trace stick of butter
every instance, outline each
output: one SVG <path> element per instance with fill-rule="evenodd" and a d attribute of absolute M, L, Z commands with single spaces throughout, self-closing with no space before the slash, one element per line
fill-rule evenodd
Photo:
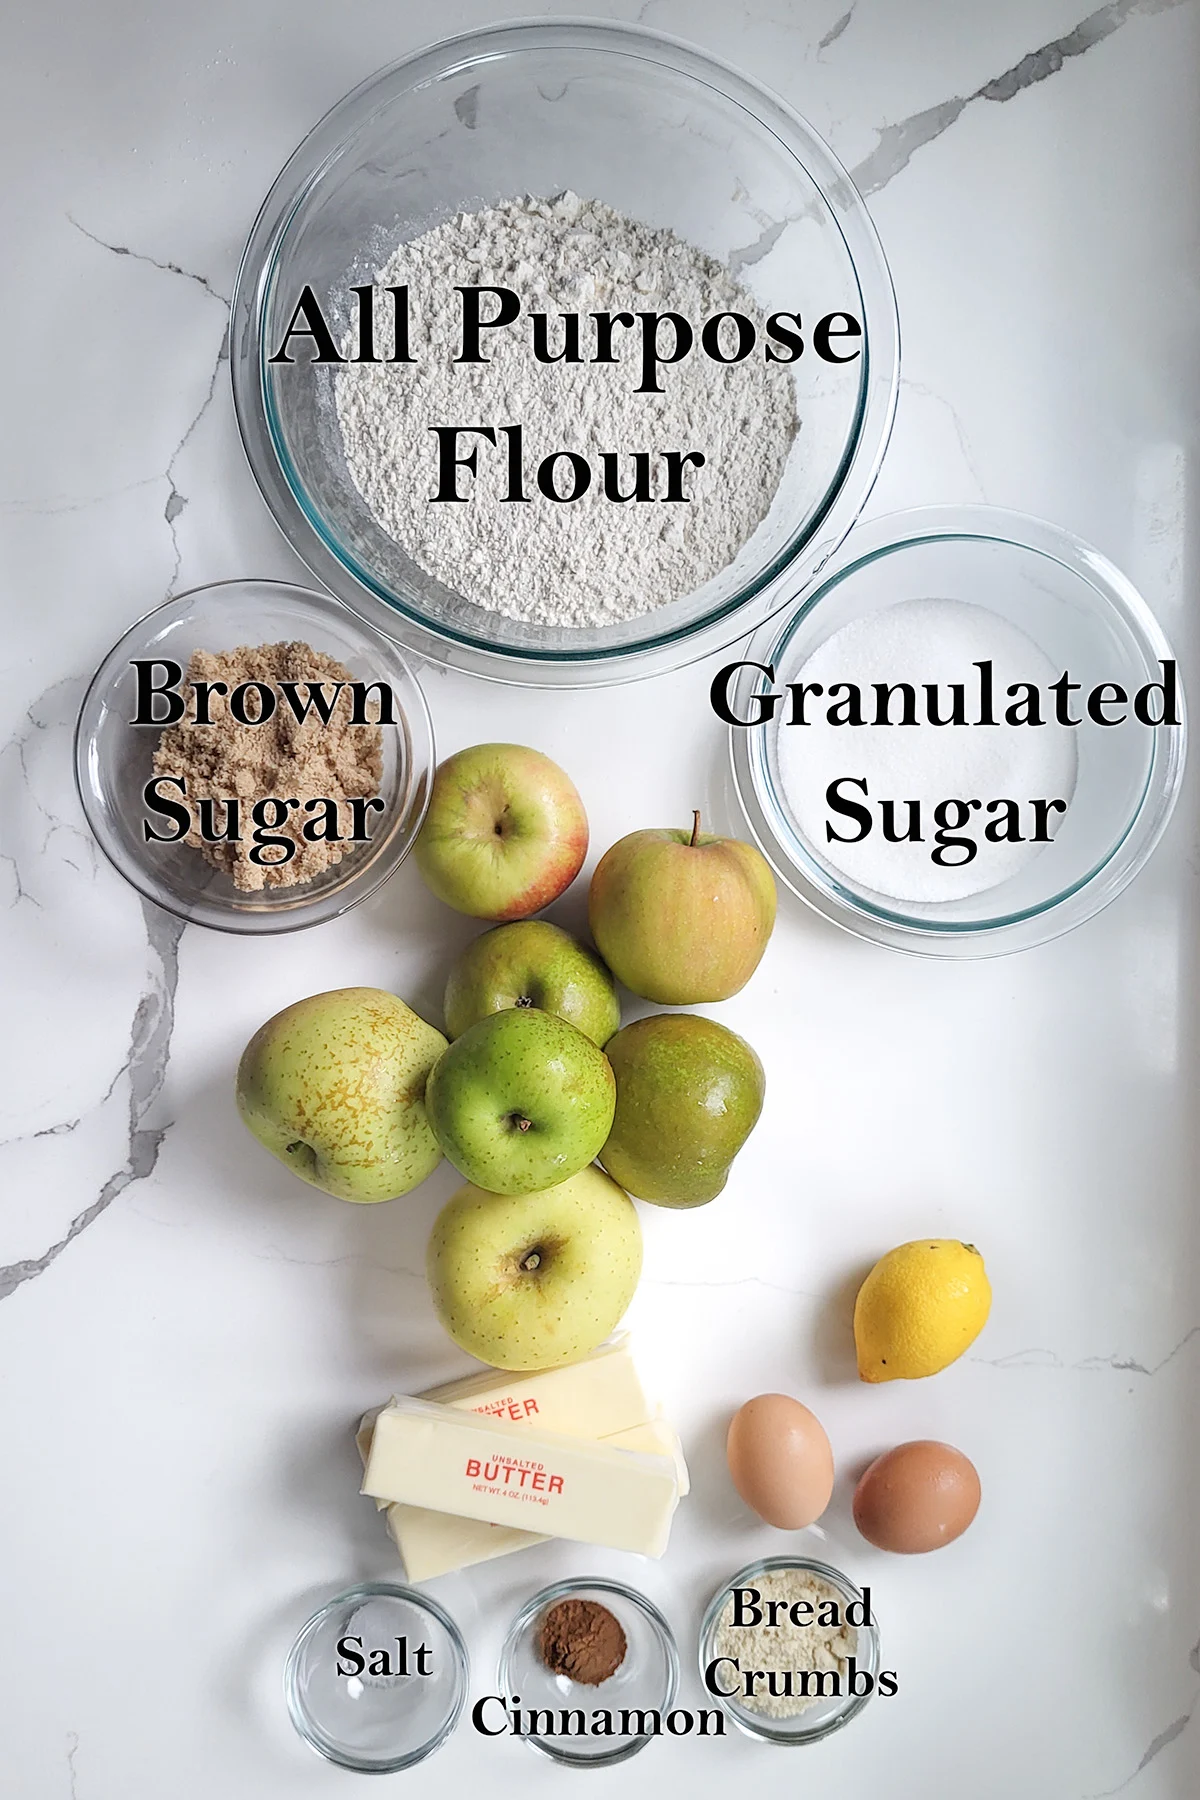
<path fill-rule="evenodd" d="M 376 1506 L 385 1511 L 388 1531 L 400 1555 L 409 1581 L 422 1581 L 546 1541 L 546 1535 L 377 1499 Z M 668 1456 L 675 1461 L 680 1497 L 689 1491 L 689 1478 L 678 1435 L 664 1418 L 659 1416 L 611 1435 L 603 1441 L 618 1447 Z M 376 1408 L 364 1415 L 355 1439 L 364 1467 L 368 1460 L 375 1420 L 382 1408 Z M 459 1402 L 460 1409 L 473 1410 L 464 1400 Z"/>
<path fill-rule="evenodd" d="M 420 1396 L 428 1401 L 462 1407 L 513 1424 L 532 1424 L 550 1432 L 592 1438 L 605 1437 L 651 1418 L 654 1412 L 638 1376 L 627 1333 L 620 1333 L 578 1362 L 542 1371 L 514 1373 L 488 1369 L 432 1389 Z"/>
<path fill-rule="evenodd" d="M 514 1425 L 428 1401 L 397 1397 L 377 1417 L 361 1491 L 372 1497 L 554 1536 L 657 1556 L 664 1552 L 679 1492 L 675 1464 L 668 1458 Z"/>
<path fill-rule="evenodd" d="M 622 1331 L 578 1362 L 546 1370 L 520 1373 L 488 1368 L 422 1392 L 421 1399 L 493 1416 L 507 1423 L 533 1423 L 549 1431 L 584 1437 L 604 1437 L 650 1419 L 656 1411 L 646 1396 L 632 1356 L 629 1334 Z"/>
<path fill-rule="evenodd" d="M 489 1368 L 423 1392 L 419 1398 L 493 1416 L 511 1424 L 537 1424 L 548 1430 L 588 1438 L 607 1438 L 659 1418 L 658 1410 L 648 1402 L 633 1360 L 628 1333 L 619 1333 L 579 1362 L 540 1372 L 514 1373 Z M 356 1434 L 356 1444 L 365 1467 L 374 1424 L 381 1406 L 364 1413 Z M 679 1466 L 681 1495 L 688 1491 L 687 1474 L 677 1436 L 669 1450 Z M 663 1451 L 658 1439 L 651 1445 L 631 1443 L 626 1447 Z M 379 1501 L 381 1510 L 389 1503 Z"/>

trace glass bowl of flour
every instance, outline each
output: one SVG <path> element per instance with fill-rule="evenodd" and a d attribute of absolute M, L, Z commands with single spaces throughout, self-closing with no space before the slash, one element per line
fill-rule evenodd
<path fill-rule="evenodd" d="M 846 535 L 871 489 L 889 434 L 899 376 L 896 305 L 883 253 L 860 196 L 828 148 L 798 116 L 765 90 L 686 45 L 630 26 L 557 21 L 502 26 L 440 43 L 375 76 L 341 102 L 300 146 L 271 189 L 247 246 L 234 295 L 231 363 L 240 429 L 253 471 L 281 528 L 315 574 L 344 603 L 429 658 L 497 679 L 554 686 L 647 676 L 713 652 L 756 628 L 812 578 Z"/>
<path fill-rule="evenodd" d="M 923 509 L 878 520 L 856 531 L 834 567 L 788 619 L 763 629 L 724 688 L 735 786 L 753 834 L 785 884 L 823 916 L 862 937 L 922 955 L 979 957 L 1021 949 L 1067 932 L 1105 907 L 1138 874 L 1167 826 L 1182 780 L 1187 738 L 1184 696 L 1173 653 L 1150 610 L 1128 580 L 1100 554 L 1056 526 L 989 507 Z"/>

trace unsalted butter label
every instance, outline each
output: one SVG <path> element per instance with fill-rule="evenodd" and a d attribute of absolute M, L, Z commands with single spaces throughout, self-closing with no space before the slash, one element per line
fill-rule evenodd
<path fill-rule="evenodd" d="M 564 1479 L 562 1475 L 549 1474 L 541 1464 L 533 1464 L 500 1457 L 487 1461 L 472 1457 L 466 1461 L 465 1474 L 478 1490 L 491 1487 L 499 1489 L 513 1487 L 528 1488 L 532 1496 L 543 1492 L 548 1500 L 551 1495 L 564 1493 Z"/>

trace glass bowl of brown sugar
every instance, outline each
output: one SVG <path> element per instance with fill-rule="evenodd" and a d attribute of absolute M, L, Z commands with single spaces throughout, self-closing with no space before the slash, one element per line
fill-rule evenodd
<path fill-rule="evenodd" d="M 292 931 L 336 917 L 375 892 L 405 857 L 424 818 L 435 764 L 432 724 L 420 686 L 394 642 L 331 598 L 277 581 L 239 580 L 206 586 L 175 597 L 135 623 L 105 656 L 84 697 L 76 730 L 75 773 L 84 813 L 105 856 L 144 898 L 189 922 L 244 935 Z"/>

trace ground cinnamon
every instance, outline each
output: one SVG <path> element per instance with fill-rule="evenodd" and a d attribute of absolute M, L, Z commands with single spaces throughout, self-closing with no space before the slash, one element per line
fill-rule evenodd
<path fill-rule="evenodd" d="M 623 1663 L 627 1646 L 624 1630 L 612 1612 L 597 1602 L 580 1598 L 567 1598 L 547 1610 L 541 1623 L 538 1646 L 542 1660 L 551 1671 L 583 1684 L 597 1686 L 608 1680 Z"/>

